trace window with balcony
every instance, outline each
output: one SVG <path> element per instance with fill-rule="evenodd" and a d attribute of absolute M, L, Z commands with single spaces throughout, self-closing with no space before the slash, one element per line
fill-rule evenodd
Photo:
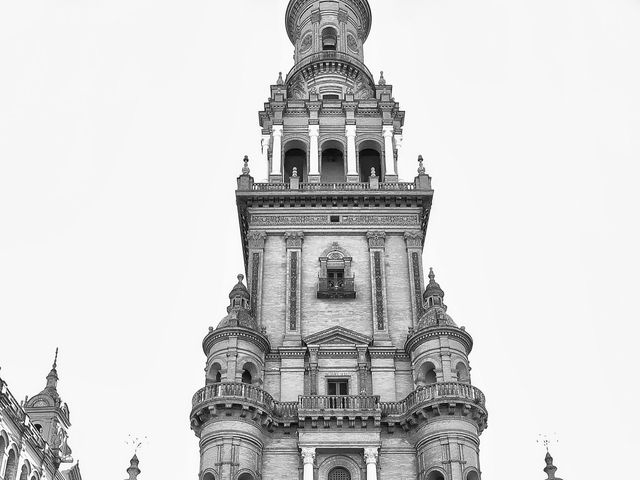
<path fill-rule="evenodd" d="M 327 389 L 328 394 L 333 396 L 340 395 L 344 396 L 348 395 L 348 380 L 328 380 Z"/>
<path fill-rule="evenodd" d="M 337 243 L 333 243 L 323 254 L 319 259 L 320 263 L 320 271 L 318 277 L 318 285 L 317 298 L 323 299 L 340 298 L 355 298 L 356 296 L 354 281 L 354 276 L 351 271 L 351 263 L 352 259 L 344 249 L 340 248 Z M 340 221 L 337 215 L 336 220 Z"/>

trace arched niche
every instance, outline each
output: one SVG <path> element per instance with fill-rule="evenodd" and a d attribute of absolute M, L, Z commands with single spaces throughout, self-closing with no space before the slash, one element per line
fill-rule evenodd
<path fill-rule="evenodd" d="M 262 383 L 260 377 L 260 372 L 257 366 L 253 362 L 249 361 L 242 362 L 241 382 L 246 384 L 253 385 L 259 385 Z"/>
<path fill-rule="evenodd" d="M 209 471 L 207 472 L 205 472 L 201 479 L 202 480 L 216 480 L 216 477 L 213 472 Z"/>
<path fill-rule="evenodd" d="M 455 369 L 457 381 L 463 383 L 470 383 L 469 371 L 467 366 L 466 365 L 463 361 L 459 361 L 456 365 Z"/>
<path fill-rule="evenodd" d="M 480 476 L 478 472 L 474 469 L 471 469 L 466 473 L 465 480 L 480 480 Z"/>
<path fill-rule="evenodd" d="M 15 451 L 12 447 L 7 456 L 7 459 L 4 476 L 4 480 L 15 480 L 17 471 L 17 456 Z"/>
<path fill-rule="evenodd" d="M 334 140 L 329 140 L 322 143 L 321 165 L 320 166 L 321 182 L 326 183 L 341 183 L 346 181 L 346 174 L 344 148 L 342 144 Z"/>
<path fill-rule="evenodd" d="M 256 477 L 253 473 L 246 471 L 241 473 L 237 476 L 237 480 L 254 480 L 257 478 Z"/>
<path fill-rule="evenodd" d="M 297 175 L 302 182 L 307 181 L 308 164 L 307 145 L 300 140 L 291 140 L 286 143 L 284 149 L 284 161 L 283 165 L 284 171 L 284 178 L 285 182 L 289 182 L 294 168 L 296 167 Z"/>
<path fill-rule="evenodd" d="M 362 141 L 358 146 L 359 153 L 358 158 L 358 168 L 360 180 L 362 182 L 368 182 L 373 169 L 376 171 L 376 176 L 382 179 L 384 175 L 381 151 L 381 147 L 378 143 L 371 140 Z"/>
<path fill-rule="evenodd" d="M 347 471 L 350 477 L 350 480 L 360 480 L 366 477 L 361 468 L 352 458 L 341 455 L 334 455 L 336 456 L 331 456 L 324 460 L 318 467 L 318 479 L 328 479 L 330 472 L 334 471 L 337 469 L 341 468 Z"/>
<path fill-rule="evenodd" d="M 338 37 L 338 33 L 336 29 L 332 26 L 328 26 L 322 29 L 322 51 L 334 51 L 337 49 Z"/>
<path fill-rule="evenodd" d="M 8 438 L 6 433 L 4 430 L 0 431 L 0 475 L 2 472 L 2 468 L 4 461 L 5 455 L 5 451 L 8 443 L 7 438 Z"/>
<path fill-rule="evenodd" d="M 445 474 L 442 471 L 435 469 L 429 472 L 426 477 L 426 480 L 446 480 Z"/>
<path fill-rule="evenodd" d="M 437 383 L 436 367 L 434 363 L 430 361 L 426 361 L 421 364 L 417 371 L 417 375 L 416 382 L 418 386 L 422 386 L 429 385 Z"/>
<path fill-rule="evenodd" d="M 220 383 L 222 380 L 222 364 L 218 361 L 214 361 L 210 367 L 207 373 L 206 383 L 207 385 L 216 383 Z"/>

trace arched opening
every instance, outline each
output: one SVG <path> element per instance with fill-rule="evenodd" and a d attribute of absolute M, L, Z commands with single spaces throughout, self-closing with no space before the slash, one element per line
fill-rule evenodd
<path fill-rule="evenodd" d="M 345 182 L 345 173 L 344 156 L 342 151 L 333 144 L 322 150 L 321 171 L 321 182 L 328 183 L 338 183 Z"/>
<path fill-rule="evenodd" d="M 5 470 L 4 480 L 15 480 L 16 476 L 17 464 L 17 460 L 16 455 L 13 449 L 9 452 Z"/>
<path fill-rule="evenodd" d="M 258 371 L 255 365 L 250 362 L 248 362 L 243 365 L 243 369 L 241 379 L 242 383 L 248 384 L 252 384 L 257 382 L 258 378 Z"/>
<path fill-rule="evenodd" d="M 367 148 L 360 151 L 359 156 L 359 173 L 361 182 L 368 182 L 370 177 L 372 176 L 372 168 L 375 172 L 376 176 L 382 177 L 382 171 L 381 156 L 379 152 L 371 148 Z"/>
<path fill-rule="evenodd" d="M 445 478 L 443 474 L 439 471 L 436 470 L 432 471 L 427 475 L 427 480 L 445 480 Z"/>
<path fill-rule="evenodd" d="M 254 476 L 251 474 L 247 472 L 246 472 L 239 475 L 238 480 L 254 480 Z"/>
<path fill-rule="evenodd" d="M 302 182 L 306 181 L 307 165 L 307 156 L 305 151 L 300 148 L 291 148 L 285 152 L 284 163 L 284 176 L 285 182 L 289 182 L 293 174 L 293 170 L 295 167 L 297 176 Z"/>
<path fill-rule="evenodd" d="M 337 30 L 332 27 L 326 27 L 322 32 L 322 49 L 326 51 L 335 51 L 337 47 Z"/>
<path fill-rule="evenodd" d="M 470 380 L 468 370 L 466 366 L 463 362 L 459 362 L 456 366 L 456 371 L 457 381 L 460 382 L 465 383 L 469 383 Z"/>
<path fill-rule="evenodd" d="M 214 474 L 210 472 L 206 472 L 202 478 L 202 480 L 216 480 Z"/>
<path fill-rule="evenodd" d="M 351 480 L 351 476 L 349 471 L 346 469 L 342 467 L 338 467 L 333 469 L 329 472 L 328 479 L 329 480 Z"/>
<path fill-rule="evenodd" d="M 0 475 L 2 472 L 2 467 L 5 455 L 6 443 L 4 436 L 4 431 L 0 433 Z"/>
<path fill-rule="evenodd" d="M 339 94 L 325 94 L 321 97 L 325 100 L 339 100 L 340 98 Z"/>
<path fill-rule="evenodd" d="M 219 362 L 214 362 L 211 366 L 207 375 L 206 381 L 207 385 L 215 383 L 220 383 L 222 380 L 222 374 L 221 372 L 222 368 Z"/>
<path fill-rule="evenodd" d="M 20 480 L 28 480 L 29 473 L 29 469 L 27 465 L 23 465 L 21 471 L 20 478 L 19 476 Z"/>
<path fill-rule="evenodd" d="M 467 480 L 480 480 L 479 474 L 475 471 L 471 471 L 467 474 L 466 479 Z"/>
<path fill-rule="evenodd" d="M 42 433 L 42 425 L 40 424 L 35 423 L 34 426 L 38 432 Z"/>
<path fill-rule="evenodd" d="M 418 385 L 428 385 L 437 383 L 437 378 L 435 370 L 435 365 L 431 362 L 426 362 L 422 364 L 418 373 L 418 377 L 417 381 Z"/>

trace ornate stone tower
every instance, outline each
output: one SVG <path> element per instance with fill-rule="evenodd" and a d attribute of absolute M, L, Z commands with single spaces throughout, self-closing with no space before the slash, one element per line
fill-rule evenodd
<path fill-rule="evenodd" d="M 405 117 L 382 75 L 376 84 L 365 64 L 363 53 L 372 18 L 368 0 L 291 0 L 286 13 L 286 30 L 295 48 L 295 65 L 284 80 L 280 75 L 260 116 L 263 138 L 263 161 L 270 167 L 267 183 L 254 182 L 246 157 L 236 194 L 248 287 L 241 277 L 229 296 L 228 315 L 205 336 L 206 386 L 194 394 L 190 423 L 200 442 L 202 480 L 378 480 L 479 480 L 479 436 L 487 424 L 484 394 L 471 385 L 468 355 L 472 347 L 472 337 L 448 315 L 443 292 L 432 271 L 425 290 L 421 255 L 434 191 L 420 159 L 418 173 L 412 182 L 399 182 L 396 168 Z"/>

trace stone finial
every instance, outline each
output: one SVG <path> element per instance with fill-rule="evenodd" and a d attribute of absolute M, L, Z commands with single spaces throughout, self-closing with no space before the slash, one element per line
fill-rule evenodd
<path fill-rule="evenodd" d="M 278 86 L 282 86 L 284 85 L 284 81 L 282 76 L 282 72 L 279 72 L 279 75 L 276 83 Z"/>
<path fill-rule="evenodd" d="M 555 472 L 557 471 L 557 467 L 554 466 L 553 462 L 553 458 L 550 454 L 548 450 L 545 457 L 545 461 L 546 465 L 544 469 L 543 470 L 547 475 L 548 476 L 547 480 L 563 480 L 560 478 L 555 476 Z"/>
<path fill-rule="evenodd" d="M 372 167 L 371 170 L 370 176 L 372 177 L 376 177 L 376 172 L 375 167 Z"/>
<path fill-rule="evenodd" d="M 386 80 L 385 80 L 383 71 L 381 71 L 380 74 L 380 78 L 378 82 L 378 85 L 381 86 L 385 86 L 386 84 Z"/>
<path fill-rule="evenodd" d="M 243 160 L 244 164 L 242 170 L 242 175 L 248 175 L 250 174 L 250 170 L 248 164 L 249 163 L 249 159 L 247 155 L 245 155 Z"/>
<path fill-rule="evenodd" d="M 424 161 L 422 155 L 419 155 L 418 160 L 419 165 L 418 168 L 418 174 L 420 175 L 424 175 L 426 172 L 426 170 L 423 163 Z"/>
<path fill-rule="evenodd" d="M 137 480 L 138 475 L 142 472 L 141 471 L 138 466 L 139 462 L 138 458 L 136 454 L 134 454 L 130 461 L 130 465 L 128 469 L 127 470 L 128 475 L 129 473 L 129 478 L 126 480 Z"/>
<path fill-rule="evenodd" d="M 297 167 L 294 166 L 292 170 L 292 172 L 291 177 L 296 178 L 294 177 L 298 177 L 298 171 Z"/>

